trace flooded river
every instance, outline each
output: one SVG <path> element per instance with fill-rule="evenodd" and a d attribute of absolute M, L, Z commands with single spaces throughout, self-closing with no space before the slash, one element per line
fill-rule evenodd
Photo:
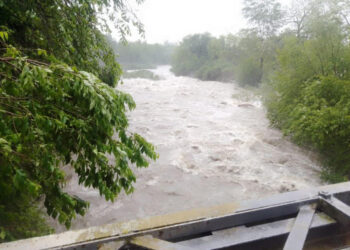
<path fill-rule="evenodd" d="M 170 73 L 168 66 L 162 66 L 153 71 L 163 79 L 156 81 L 142 79 L 126 79 L 120 89 L 131 94 L 137 104 L 137 108 L 129 114 L 131 131 L 139 133 L 155 145 L 160 158 L 146 169 L 135 169 L 137 177 L 134 193 L 128 196 L 121 194 L 114 203 L 107 202 L 99 196 L 97 191 L 78 186 L 76 178 L 72 177 L 66 188 L 68 192 L 75 194 L 90 202 L 90 208 L 86 216 L 77 218 L 72 225 L 73 229 L 161 214 L 198 207 L 217 205 L 223 203 L 261 197 L 281 192 L 321 185 L 320 169 L 312 154 L 299 148 L 284 138 L 279 131 L 269 127 L 265 111 L 258 97 L 232 83 L 206 82 L 186 77 L 176 77 Z M 64 228 L 56 226 L 58 232 Z"/>

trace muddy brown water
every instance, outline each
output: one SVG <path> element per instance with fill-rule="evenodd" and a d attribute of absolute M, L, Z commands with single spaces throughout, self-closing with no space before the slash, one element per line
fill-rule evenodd
<path fill-rule="evenodd" d="M 65 190 L 90 202 L 90 209 L 84 217 L 79 216 L 72 222 L 72 229 L 81 228 L 169 213 L 193 208 L 217 205 L 223 203 L 267 196 L 272 194 L 322 185 L 320 178 L 320 168 L 312 153 L 297 147 L 282 136 L 281 132 L 270 127 L 259 97 L 233 83 L 202 81 L 186 77 L 176 77 L 171 73 L 168 66 L 162 66 L 152 70 L 163 79 L 158 81 L 143 79 L 126 79 L 119 89 L 131 94 L 136 102 L 137 108 L 128 114 L 130 119 L 130 130 L 139 133 L 155 145 L 160 158 L 146 169 L 135 169 L 137 180 L 134 193 L 130 195 L 121 194 L 114 203 L 107 202 L 99 195 L 98 191 L 79 186 L 76 176 L 71 176 Z M 57 232 L 66 230 L 61 226 L 52 222 Z"/>

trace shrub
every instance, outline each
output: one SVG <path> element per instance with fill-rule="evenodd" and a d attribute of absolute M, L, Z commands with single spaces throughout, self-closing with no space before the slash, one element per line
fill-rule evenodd
<path fill-rule="evenodd" d="M 241 85 L 245 85 L 258 86 L 261 80 L 262 75 L 262 71 L 259 66 L 256 59 L 251 58 L 247 58 L 238 65 L 236 69 L 237 80 Z"/>

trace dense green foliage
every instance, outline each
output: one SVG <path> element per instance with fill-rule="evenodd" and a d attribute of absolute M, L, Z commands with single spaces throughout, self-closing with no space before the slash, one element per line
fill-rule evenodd
<path fill-rule="evenodd" d="M 275 0 L 245 0 L 244 3 L 243 13 L 245 17 L 252 25 L 253 23 L 253 28 L 258 34 L 261 39 L 265 39 L 275 35 L 278 30 L 283 26 L 283 16 L 284 14 L 281 8 L 281 4 Z"/>
<path fill-rule="evenodd" d="M 117 30 L 123 36 L 130 32 L 128 26 L 129 23 L 136 23 L 138 28 L 142 31 L 142 26 L 129 10 L 126 3 L 122 0 L 112 0 L 80 1 L 62 0 L 58 1 L 54 0 L 43 1 L 29 0 L 24 1 L 14 0 L 0 0 L 0 25 L 6 26 L 13 32 L 9 42 L 16 47 L 26 50 L 26 55 L 33 57 L 37 57 L 36 52 L 29 50 L 39 48 L 45 50 L 50 54 L 70 65 L 89 72 L 93 73 L 109 85 L 113 85 L 119 80 L 120 72 L 119 66 L 116 62 L 112 49 L 108 45 L 101 31 L 108 31 L 107 21 L 97 16 L 112 16 L 114 22 L 118 23 Z"/>
<path fill-rule="evenodd" d="M 202 80 L 237 81 L 243 85 L 248 85 L 257 86 L 261 81 L 263 74 L 267 75 L 275 61 L 275 51 L 274 46 L 279 45 L 272 42 L 276 39 L 273 37 L 266 41 L 264 57 L 261 59 L 261 52 L 262 42 L 255 30 L 244 30 L 236 35 L 229 35 L 218 38 L 213 37 L 209 34 L 199 34 L 191 35 L 183 39 L 179 46 L 175 49 L 172 60 L 172 71 L 177 75 L 181 75 L 195 77 Z M 261 63 L 263 59 L 266 63 Z"/>
<path fill-rule="evenodd" d="M 231 37 L 222 37 L 218 39 L 213 37 L 209 33 L 197 34 L 185 37 L 178 47 L 175 49 L 172 61 L 172 71 L 177 75 L 192 76 L 204 80 L 217 80 L 228 81 L 233 79 L 235 63 L 234 62 L 237 55 L 235 44 L 231 42 Z"/>
<path fill-rule="evenodd" d="M 268 1 L 246 0 L 243 10 L 243 15 L 254 25 L 249 29 L 243 30 L 236 35 L 229 35 L 218 38 L 214 38 L 209 33 L 191 35 L 183 39 L 178 48 L 175 50 L 172 62 L 172 70 L 177 75 L 192 76 L 204 80 L 237 81 L 243 85 L 249 85 L 256 86 L 268 77 L 274 66 L 276 54 L 276 50 L 279 45 L 277 37 L 277 32 L 283 24 L 283 13 L 281 4 L 275 1 Z"/>
<path fill-rule="evenodd" d="M 347 180 L 350 176 L 350 71 L 350 62 L 349 25 L 344 17 L 344 11 L 350 10 L 349 4 L 340 9 L 342 1 L 324 1 L 322 2 L 310 2 L 301 13 L 310 13 L 304 19 L 303 28 L 284 38 L 283 48 L 280 50 L 278 58 L 279 67 L 269 85 L 271 90 L 266 102 L 272 124 L 280 128 L 295 141 L 300 144 L 316 149 L 323 157 L 325 165 L 324 177 L 331 181 L 338 181 Z"/>
<path fill-rule="evenodd" d="M 141 41 L 124 43 L 120 42 L 118 43 L 110 37 L 107 38 L 116 55 L 119 62 L 123 69 L 147 69 L 154 68 L 159 65 L 166 65 L 170 64 L 171 58 L 175 45 L 166 43 L 164 44 L 149 44 Z"/>
<path fill-rule="evenodd" d="M 63 1 L 0 1 L 0 37 L 0 166 L 0 242 L 49 233 L 50 229 L 44 224 L 44 218 L 38 204 L 42 202 L 48 214 L 68 227 L 77 214 L 83 215 L 88 207 L 88 202 L 64 192 L 65 174 L 62 169 L 63 164 L 70 164 L 77 174 L 81 185 L 95 188 L 108 200 L 113 201 L 120 192 L 132 193 L 135 180 L 130 164 L 140 167 L 148 166 L 147 158 L 156 159 L 157 155 L 153 147 L 138 134 L 131 134 L 127 131 L 128 123 L 125 112 L 134 108 L 135 104 L 130 95 L 121 92 L 109 85 L 115 86 L 121 74 L 120 67 L 114 60 L 114 54 L 99 30 L 103 28 L 97 16 L 104 8 L 111 7 L 124 17 L 116 18 L 124 24 L 120 31 L 123 35 L 128 29 L 124 27 L 126 22 L 130 21 L 129 17 L 125 16 L 128 12 L 123 1 Z M 109 160 L 108 155 L 113 156 L 113 161 Z"/>

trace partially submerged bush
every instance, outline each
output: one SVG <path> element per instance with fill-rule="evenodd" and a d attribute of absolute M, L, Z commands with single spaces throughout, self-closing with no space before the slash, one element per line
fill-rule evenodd
<path fill-rule="evenodd" d="M 258 86 L 261 80 L 262 75 L 262 71 L 256 60 L 255 60 L 251 58 L 247 58 L 237 66 L 236 71 L 237 81 L 242 85 Z"/>
<path fill-rule="evenodd" d="M 143 78 L 153 80 L 160 80 L 160 77 L 152 72 L 148 70 L 135 70 L 133 71 L 127 71 L 123 73 L 123 77 L 126 78 Z"/>

